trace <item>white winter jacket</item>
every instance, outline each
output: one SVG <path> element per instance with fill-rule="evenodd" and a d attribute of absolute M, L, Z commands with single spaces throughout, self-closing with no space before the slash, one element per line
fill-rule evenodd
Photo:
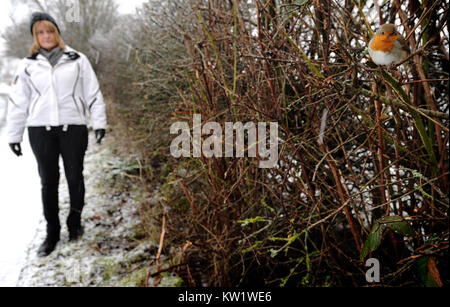
<path fill-rule="evenodd" d="M 106 129 L 106 116 L 104 99 L 99 87 L 99 83 L 90 63 L 85 55 L 67 46 L 65 52 L 53 68 L 47 58 L 40 54 L 23 59 L 20 63 L 12 85 L 9 100 L 7 120 L 7 137 L 8 143 L 21 143 L 25 127 L 37 127 L 41 126 L 50 127 L 69 125 L 88 125 L 88 118 L 90 117 L 93 129 Z"/>

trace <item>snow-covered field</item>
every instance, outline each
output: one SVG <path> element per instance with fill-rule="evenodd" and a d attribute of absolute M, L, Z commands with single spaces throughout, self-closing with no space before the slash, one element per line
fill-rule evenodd
<path fill-rule="evenodd" d="M 33 238 L 42 213 L 42 209 L 40 195 L 40 182 L 36 163 L 27 138 L 27 133 L 25 133 L 22 149 L 23 155 L 19 158 L 14 155 L 7 144 L 5 137 L 5 128 L 0 123 L 0 286 L 15 286 L 17 282 L 20 271 L 26 259 L 26 248 Z"/>

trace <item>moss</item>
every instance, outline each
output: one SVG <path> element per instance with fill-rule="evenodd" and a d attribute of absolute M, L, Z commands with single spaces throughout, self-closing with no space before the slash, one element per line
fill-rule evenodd
<path fill-rule="evenodd" d="M 173 276 L 168 273 L 162 273 L 163 278 L 159 286 L 162 287 L 181 287 L 185 286 L 184 280 L 181 278 L 177 276 Z"/>
<path fill-rule="evenodd" d="M 104 262 L 104 281 L 109 281 L 113 276 L 117 275 L 120 268 L 120 263 L 115 262 L 113 259 L 105 259 Z"/>
<path fill-rule="evenodd" d="M 116 286 L 121 287 L 144 287 L 145 285 L 146 278 L 147 274 L 147 269 L 148 268 L 144 267 L 142 268 L 134 271 L 121 280 Z"/>

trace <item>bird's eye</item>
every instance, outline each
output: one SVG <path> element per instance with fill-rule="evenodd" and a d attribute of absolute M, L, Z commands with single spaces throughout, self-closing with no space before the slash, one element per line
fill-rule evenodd
<path fill-rule="evenodd" d="M 385 32 L 383 30 L 382 35 L 385 35 Z"/>

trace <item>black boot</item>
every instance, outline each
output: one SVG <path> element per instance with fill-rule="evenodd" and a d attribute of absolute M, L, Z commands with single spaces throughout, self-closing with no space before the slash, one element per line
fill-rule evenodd
<path fill-rule="evenodd" d="M 47 235 L 46 239 L 44 241 L 39 248 L 37 253 L 39 257 L 45 257 L 49 255 L 49 254 L 53 252 L 59 240 L 59 236 L 51 235 Z"/>
<path fill-rule="evenodd" d="M 69 230 L 69 241 L 72 242 L 76 241 L 83 235 L 84 231 L 83 227 L 80 225 L 76 227 L 70 227 Z"/>

